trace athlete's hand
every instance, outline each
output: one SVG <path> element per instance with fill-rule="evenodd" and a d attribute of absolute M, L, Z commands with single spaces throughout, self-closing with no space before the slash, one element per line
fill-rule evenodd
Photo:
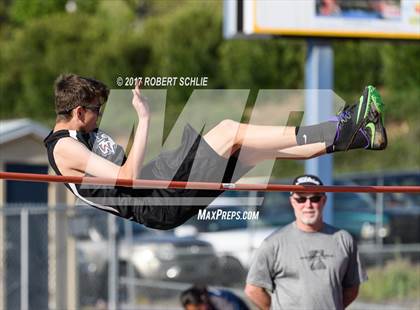
<path fill-rule="evenodd" d="M 142 97 L 140 88 L 141 84 L 141 81 L 138 81 L 135 86 L 135 89 L 132 90 L 133 94 L 132 104 L 135 109 L 137 113 L 139 118 L 149 118 L 150 116 L 150 110 L 146 99 L 143 95 Z"/>

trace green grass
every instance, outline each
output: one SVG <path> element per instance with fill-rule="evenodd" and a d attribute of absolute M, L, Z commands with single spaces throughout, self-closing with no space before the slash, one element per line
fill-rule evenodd
<path fill-rule="evenodd" d="M 361 285 L 359 298 L 364 300 L 373 302 L 396 301 L 420 300 L 420 264 L 413 264 L 406 260 L 398 259 L 388 263 L 383 267 L 374 267 L 367 270 L 368 274 L 369 280 Z"/>

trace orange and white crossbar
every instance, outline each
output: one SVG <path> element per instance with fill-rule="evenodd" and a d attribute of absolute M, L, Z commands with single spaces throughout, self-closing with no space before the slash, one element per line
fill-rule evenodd
<path fill-rule="evenodd" d="M 270 184 L 252 184 L 230 183 L 198 182 L 171 181 L 167 180 L 120 179 L 91 177 L 63 176 L 59 176 L 40 174 L 5 172 L 0 172 L 0 179 L 20 181 L 41 182 L 68 183 L 91 185 L 101 185 L 120 186 L 138 188 L 160 188 L 183 189 L 210 190 L 243 191 L 269 191 L 292 192 L 369 192 L 385 193 L 387 192 L 398 193 L 420 193 L 420 186 L 317 186 Z"/>

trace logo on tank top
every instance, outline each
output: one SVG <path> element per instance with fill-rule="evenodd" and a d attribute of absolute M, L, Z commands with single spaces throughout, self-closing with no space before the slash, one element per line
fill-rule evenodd
<path fill-rule="evenodd" d="M 112 138 L 104 133 L 98 133 L 96 139 L 95 143 L 96 147 L 101 153 L 103 156 L 107 156 L 115 154 L 116 145 Z"/>
<path fill-rule="evenodd" d="M 311 270 L 319 270 L 326 269 L 325 261 L 335 256 L 333 255 L 324 253 L 324 250 L 320 249 L 322 250 L 313 250 L 309 251 L 308 256 L 301 257 L 300 259 L 305 260 L 307 260 L 310 265 Z"/>

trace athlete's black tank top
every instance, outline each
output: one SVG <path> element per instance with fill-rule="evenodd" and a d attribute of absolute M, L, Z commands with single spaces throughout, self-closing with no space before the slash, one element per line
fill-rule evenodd
<path fill-rule="evenodd" d="M 124 163 L 126 159 L 124 150 L 120 145 L 116 144 L 110 136 L 97 129 L 92 132 L 86 133 L 73 130 L 61 130 L 51 133 L 44 139 L 44 143 L 47 149 L 49 162 L 57 175 L 62 175 L 55 161 L 53 152 L 56 144 L 61 138 L 70 137 L 78 141 L 87 147 L 91 151 L 97 155 L 110 161 L 120 166 Z M 126 208 L 121 209 L 118 205 L 112 203 L 116 198 L 125 196 L 127 189 L 122 187 L 116 186 L 88 185 L 81 184 L 65 183 L 66 187 L 77 197 L 82 201 L 92 206 L 127 218 L 131 218 L 131 212 L 127 212 Z"/>

